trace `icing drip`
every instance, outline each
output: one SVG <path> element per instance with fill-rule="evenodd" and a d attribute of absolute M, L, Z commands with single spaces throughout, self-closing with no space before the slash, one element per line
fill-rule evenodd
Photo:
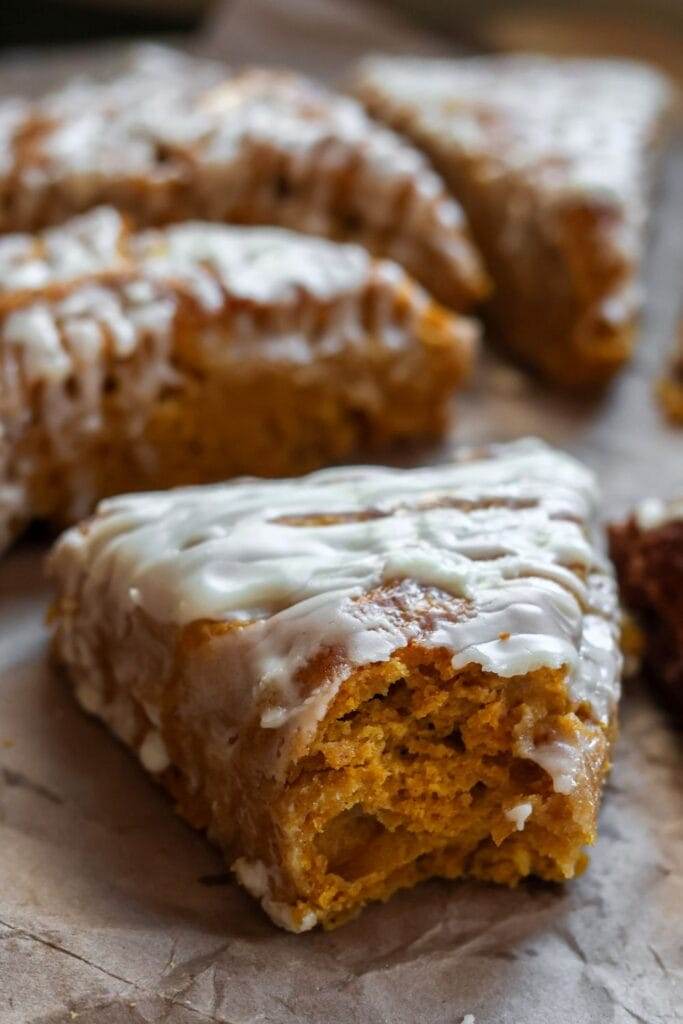
<path fill-rule="evenodd" d="M 635 511 L 635 519 L 638 526 L 643 530 L 656 529 L 670 522 L 683 519 L 683 498 L 675 499 L 669 502 L 655 498 L 648 498 L 639 503 Z"/>
<path fill-rule="evenodd" d="M 507 809 L 504 816 L 513 823 L 517 831 L 523 831 L 527 820 L 533 811 L 533 805 L 528 802 L 524 802 Z"/>
<path fill-rule="evenodd" d="M 276 924 L 291 932 L 300 933 L 310 930 L 317 924 L 317 916 L 312 910 L 308 910 L 298 922 L 295 918 L 291 906 L 285 903 L 273 900 L 269 895 L 270 885 L 268 871 L 263 861 L 250 861 L 245 858 L 239 858 L 230 866 L 236 875 L 239 882 L 254 898 L 259 900 L 264 910 Z"/>

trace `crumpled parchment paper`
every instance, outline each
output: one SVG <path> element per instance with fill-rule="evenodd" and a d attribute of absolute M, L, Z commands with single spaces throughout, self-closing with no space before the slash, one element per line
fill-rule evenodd
<path fill-rule="evenodd" d="M 652 701 L 644 684 L 630 683 L 622 705 L 622 732 L 601 818 L 601 834 L 586 875 L 563 888 L 530 882 L 514 891 L 469 883 L 430 882 L 368 911 L 338 932 L 294 936 L 278 931 L 230 879 L 216 851 L 174 816 L 170 803 L 103 727 L 85 717 L 47 668 L 44 614 L 50 598 L 40 572 L 47 543 L 34 540 L 20 544 L 0 564 L 0 1024 L 139 1024 L 143 1022 L 247 1024 L 519 1024 L 670 1024 L 683 1020 L 683 747 L 681 734 Z M 573 451 L 600 473 L 606 496 L 606 515 L 619 514 L 643 494 L 665 494 L 683 480 L 683 435 L 665 427 L 652 400 L 652 385 L 673 337 L 681 280 L 683 151 L 671 159 L 657 214 L 648 277 L 651 301 L 637 360 L 599 404 L 576 404 L 548 394 L 489 355 L 464 402 L 451 440 L 469 442 L 538 434 Z M 440 46 L 379 15 L 375 21 L 358 5 L 335 4 L 332 0 L 241 0 L 210 28 L 207 47 L 230 58 L 263 59 L 336 74 L 364 49 L 439 51 Z"/>

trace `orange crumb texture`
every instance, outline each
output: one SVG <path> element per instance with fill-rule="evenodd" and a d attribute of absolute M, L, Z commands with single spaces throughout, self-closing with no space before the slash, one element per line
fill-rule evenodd
<path fill-rule="evenodd" d="M 541 670 L 506 680 L 471 665 L 454 673 L 449 652 L 412 643 L 387 662 L 358 669 L 345 681 L 309 746 L 289 752 L 286 771 L 275 780 L 266 769 L 278 731 L 254 726 L 239 741 L 228 781 L 224 765 L 224 747 L 206 745 L 207 723 L 195 714 L 177 713 L 183 686 L 171 688 L 161 726 L 173 765 L 161 778 L 176 798 L 179 812 L 210 835 L 224 849 L 230 863 L 268 871 L 268 891 L 264 906 L 273 918 L 295 931 L 310 927 L 311 920 L 333 929 L 358 913 L 362 907 L 430 877 L 471 877 L 513 886 L 530 874 L 558 883 L 581 873 L 588 862 L 583 848 L 596 839 L 596 818 L 616 723 L 604 727 L 590 720 L 588 709 L 570 702 L 564 671 Z M 556 792 L 549 774 L 522 754 L 550 738 L 564 740 L 581 754 L 575 787 L 567 794 Z M 227 628 L 216 624 L 188 630 L 181 644 L 179 678 L 190 680 L 213 632 Z M 257 897 L 265 895 L 244 877 L 240 878 Z"/>

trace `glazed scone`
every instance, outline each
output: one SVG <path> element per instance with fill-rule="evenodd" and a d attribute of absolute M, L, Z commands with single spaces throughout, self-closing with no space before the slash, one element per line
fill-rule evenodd
<path fill-rule="evenodd" d="M 668 418 L 674 423 L 683 424 L 683 319 L 679 325 L 677 347 L 673 354 L 668 367 L 666 376 L 659 382 L 658 393 L 663 408 Z"/>
<path fill-rule="evenodd" d="M 190 219 L 277 226 L 363 245 L 375 254 L 395 259 L 451 308 L 464 309 L 482 296 L 488 286 L 461 210 L 421 153 L 401 137 L 371 120 L 357 101 L 332 94 L 311 81 L 289 72 L 252 69 L 235 74 L 218 64 L 199 61 L 159 48 L 136 48 L 128 68 L 104 83 L 81 78 L 34 102 L 12 99 L 0 101 L 0 231 L 39 230 L 99 204 L 111 204 L 132 215 L 139 226 L 157 226 Z"/>
<path fill-rule="evenodd" d="M 465 452 L 449 465 L 411 470 L 359 467 L 331 469 L 291 481 L 248 480 L 225 485 L 115 498 L 101 504 L 96 515 L 60 538 L 48 566 L 58 592 L 53 614 L 56 653 L 85 709 L 101 718 L 171 793 L 181 814 L 222 846 L 238 879 L 257 899 L 275 922 L 294 931 L 339 925 L 364 905 L 431 876 L 471 876 L 511 885 L 530 874 L 561 882 L 584 869 L 584 846 L 595 839 L 598 808 L 614 735 L 620 671 L 613 576 L 595 547 L 596 484 L 591 474 L 572 459 L 534 441 Z"/>
<path fill-rule="evenodd" d="M 504 346 L 554 384 L 570 390 L 590 389 L 604 384 L 630 355 L 640 305 L 639 272 L 643 251 L 648 185 L 655 143 L 673 94 L 659 73 L 636 62 L 527 56 L 439 60 L 381 57 L 370 59 L 359 68 L 354 89 L 372 114 L 405 133 L 425 149 L 464 207 L 495 284 L 489 310 L 494 333 Z"/>
<path fill-rule="evenodd" d="M 610 549 L 617 571 L 622 600 L 625 607 L 634 617 L 641 632 L 641 657 L 644 674 L 658 687 L 679 717 L 683 717 L 683 497 L 676 500 L 645 499 L 626 522 L 610 527 Z"/>
<path fill-rule="evenodd" d="M 116 211 L 104 207 L 39 236 L 15 235 L 0 239 L 0 545 L 4 545 L 32 518 L 72 521 L 91 511 L 97 499 L 108 494 L 217 480 L 246 473 L 274 476 L 302 472 L 361 451 L 379 451 L 396 442 L 436 437 L 447 423 L 452 393 L 468 371 L 476 335 L 473 323 L 441 308 L 393 262 L 373 260 L 364 249 L 273 228 L 243 228 L 193 222 L 132 234 Z"/>

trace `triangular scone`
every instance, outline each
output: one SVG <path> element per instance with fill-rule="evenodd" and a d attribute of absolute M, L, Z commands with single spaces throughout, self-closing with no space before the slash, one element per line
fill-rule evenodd
<path fill-rule="evenodd" d="M 343 459 L 353 452 L 381 449 L 394 442 L 437 436 L 447 423 L 452 392 L 468 371 L 476 331 L 473 323 L 438 306 L 396 263 L 371 258 L 363 248 L 273 228 L 248 228 L 193 222 L 132 234 L 116 211 L 104 207 L 37 236 L 11 235 L 0 239 L 0 546 L 31 518 L 73 519 L 85 513 L 104 494 L 220 479 L 239 474 L 284 475 Z"/>
<path fill-rule="evenodd" d="M 461 210 L 420 151 L 387 128 L 372 121 L 357 101 L 335 95 L 309 80 L 287 72 L 251 70 L 232 75 L 224 66 L 193 60 L 160 48 L 136 49 L 129 69 L 103 83 L 80 79 L 37 101 L 6 100 L 0 103 L 0 231 L 37 230 L 104 202 L 132 214 L 139 225 L 159 225 L 188 219 L 279 226 L 363 245 L 375 254 L 394 258 L 451 308 L 464 309 L 482 296 L 488 286 Z"/>
<path fill-rule="evenodd" d="M 352 466 L 285 481 L 256 480 L 111 499 L 59 541 L 49 565 L 59 593 L 51 619 L 56 631 L 56 650 L 85 709 L 103 719 L 176 798 L 180 812 L 224 847 L 237 877 L 277 923 L 294 931 L 339 924 L 367 904 L 430 876 L 481 878 L 511 885 L 531 873 L 557 882 L 574 876 L 587 863 L 582 847 L 595 839 L 602 786 L 609 766 L 619 688 L 620 659 L 614 581 L 594 535 L 597 495 L 594 477 L 571 458 L 533 442 L 465 452 L 459 462 L 412 470 Z"/>
<path fill-rule="evenodd" d="M 490 305 L 496 333 L 508 348 L 558 386 L 580 389 L 603 384 L 630 354 L 639 306 L 638 274 L 642 256 L 649 164 L 661 120 L 672 99 L 667 83 L 656 71 L 634 62 L 518 56 L 448 60 L 371 58 L 360 67 L 354 89 L 372 113 L 408 135 L 425 149 L 465 208 L 496 287 Z"/>

